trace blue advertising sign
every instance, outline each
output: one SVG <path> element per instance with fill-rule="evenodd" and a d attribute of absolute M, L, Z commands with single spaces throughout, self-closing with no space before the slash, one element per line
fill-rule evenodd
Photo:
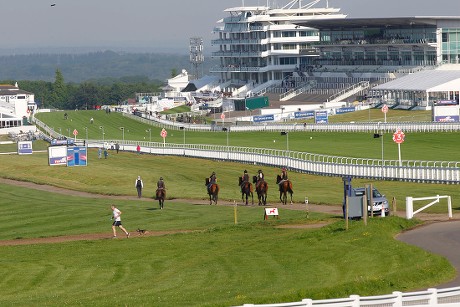
<path fill-rule="evenodd" d="M 67 150 L 67 166 L 86 166 L 87 164 L 87 156 L 86 147 L 68 147 Z"/>
<path fill-rule="evenodd" d="M 345 108 L 340 108 L 336 110 L 336 114 L 342 114 L 356 111 L 356 108 L 354 107 L 343 107 Z"/>
<path fill-rule="evenodd" d="M 32 154 L 32 141 L 19 141 L 18 144 L 18 153 L 19 155 L 28 154 Z"/>
<path fill-rule="evenodd" d="M 435 116 L 435 122 L 459 122 L 460 120 L 460 116 L 450 115 L 448 116 Z"/>
<path fill-rule="evenodd" d="M 298 112 L 294 112 L 294 116 L 296 119 L 299 118 L 313 118 L 315 115 L 314 111 L 300 111 Z"/>
<path fill-rule="evenodd" d="M 274 115 L 272 114 L 268 115 L 254 116 L 253 117 L 253 122 L 257 122 L 272 121 L 274 120 Z"/>
<path fill-rule="evenodd" d="M 328 123 L 328 112 L 326 111 L 316 111 L 315 114 L 315 123 L 318 124 Z"/>

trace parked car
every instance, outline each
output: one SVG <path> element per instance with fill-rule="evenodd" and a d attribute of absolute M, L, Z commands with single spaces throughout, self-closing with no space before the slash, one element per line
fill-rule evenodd
<path fill-rule="evenodd" d="M 376 188 L 373 188 L 372 198 L 373 202 L 373 206 L 372 210 L 374 215 L 381 215 L 381 214 L 382 207 L 385 213 L 385 217 L 390 215 L 390 210 L 389 203 L 386 197 L 379 192 Z M 357 188 L 353 188 L 352 190 L 353 196 L 364 196 L 365 192 L 365 188 L 364 187 L 361 187 Z M 370 216 L 371 210 L 370 205 L 368 205 L 368 213 Z"/>

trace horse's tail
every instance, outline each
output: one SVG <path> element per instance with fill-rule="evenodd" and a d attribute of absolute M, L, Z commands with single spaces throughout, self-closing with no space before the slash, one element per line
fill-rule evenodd
<path fill-rule="evenodd" d="M 295 193 L 293 191 L 293 186 L 291 181 L 288 181 L 288 192 L 291 194 Z"/>

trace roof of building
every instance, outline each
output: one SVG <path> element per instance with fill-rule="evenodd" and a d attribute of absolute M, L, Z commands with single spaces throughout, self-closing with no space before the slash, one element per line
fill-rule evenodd
<path fill-rule="evenodd" d="M 460 87 L 460 70 L 431 70 L 427 71 L 423 71 L 408 75 L 375 87 L 372 90 L 391 90 L 414 91 L 436 92 L 451 91 L 457 91 Z"/>
<path fill-rule="evenodd" d="M 326 20 L 318 20 L 312 19 L 298 24 L 300 25 L 315 28 L 320 30 L 338 28 L 352 28 L 375 27 L 383 28 L 386 27 L 402 27 L 409 26 L 413 27 L 430 25 L 435 26 L 437 25 L 437 21 L 442 20 L 460 21 L 460 17 L 450 16 L 416 16 L 414 17 L 400 17 L 378 18 L 350 18 Z"/>
<path fill-rule="evenodd" d="M 13 95 L 23 94 L 30 95 L 33 93 L 29 92 L 22 90 L 15 86 L 11 85 L 4 84 L 0 84 L 0 96 Z"/>

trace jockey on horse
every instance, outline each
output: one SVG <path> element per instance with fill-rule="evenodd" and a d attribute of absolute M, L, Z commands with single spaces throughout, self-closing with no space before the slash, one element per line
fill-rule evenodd
<path fill-rule="evenodd" d="M 209 184 L 207 186 L 208 195 L 210 193 L 210 189 L 212 185 L 217 183 L 217 179 L 216 174 L 215 172 L 212 172 L 211 176 L 209 178 Z"/>
<path fill-rule="evenodd" d="M 249 184 L 249 176 L 247 170 L 244 170 L 243 176 L 241 177 L 242 181 L 240 185 L 241 190 L 243 191 L 243 189 L 248 182 Z"/>
<path fill-rule="evenodd" d="M 160 177 L 158 182 L 157 183 L 157 190 L 165 190 L 166 188 L 165 189 L 165 184 L 163 180 L 163 177 Z"/>
<path fill-rule="evenodd" d="M 260 183 L 264 181 L 264 175 L 262 171 L 263 170 L 258 170 L 257 180 L 256 187 L 257 188 L 260 184 Z"/>
<path fill-rule="evenodd" d="M 278 182 L 279 186 L 280 192 L 282 191 L 281 186 L 282 188 L 282 184 L 286 181 L 288 181 L 287 169 L 284 167 L 283 166 L 282 171 L 280 176 L 281 180 Z"/>

